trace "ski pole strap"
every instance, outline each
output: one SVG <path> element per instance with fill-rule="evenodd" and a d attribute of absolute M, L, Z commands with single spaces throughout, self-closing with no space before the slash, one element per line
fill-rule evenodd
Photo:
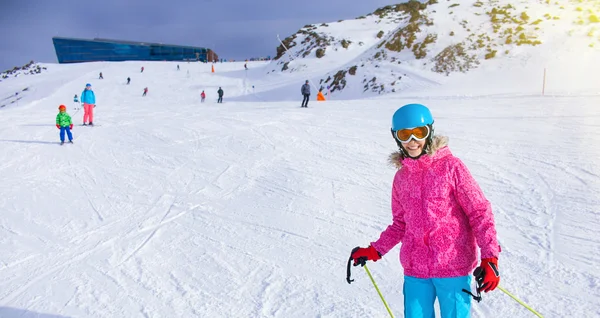
<path fill-rule="evenodd" d="M 360 247 L 355 247 L 352 251 L 349 259 L 347 265 L 347 275 L 346 279 L 349 284 L 354 281 L 354 280 L 350 278 L 351 276 L 351 267 L 353 258 L 352 257 L 352 256 L 356 250 L 357 251 Z"/>
<path fill-rule="evenodd" d="M 480 302 L 482 299 L 480 289 L 482 285 L 484 276 L 483 271 L 481 267 L 477 267 L 473 273 L 474 278 L 475 276 L 476 284 L 476 291 L 477 295 L 475 295 L 470 291 L 462 288 L 462 292 L 464 292 L 470 295 L 475 301 Z"/>
<path fill-rule="evenodd" d="M 462 292 L 464 292 L 471 296 L 475 301 L 480 302 L 482 299 L 481 295 L 479 291 L 477 291 L 477 295 L 475 295 L 470 291 L 466 289 L 462 289 Z"/>
<path fill-rule="evenodd" d="M 346 279 L 349 285 L 350 284 L 355 280 L 351 279 L 351 267 L 352 257 L 350 257 L 347 264 L 347 274 Z"/>
<path fill-rule="evenodd" d="M 524 307 L 530 311 L 538 317 L 543 318 L 543 316 L 539 313 L 526 304 L 522 301 L 517 298 L 506 290 L 500 286 L 498 286 L 499 289 L 506 294 L 512 298 Z"/>

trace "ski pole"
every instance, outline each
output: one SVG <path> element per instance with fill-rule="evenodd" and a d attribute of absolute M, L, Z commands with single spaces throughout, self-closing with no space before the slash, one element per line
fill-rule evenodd
<path fill-rule="evenodd" d="M 366 265 L 367 258 L 365 257 L 360 257 L 354 265 L 355 266 L 356 266 L 360 265 L 364 267 L 375 288 L 378 293 L 388 312 L 390 316 L 390 317 L 395 318 L 394 317 L 388 305 L 380 291 L 371 274 L 369 270 Z M 347 272 L 346 281 L 350 284 L 354 281 L 351 277 L 351 266 L 353 259 L 352 254 L 360 248 L 361 247 L 355 247 L 352 251 L 349 259 L 347 265 Z"/>
<path fill-rule="evenodd" d="M 521 305 L 526 308 L 537 316 L 541 318 L 543 318 L 543 316 L 519 299 L 500 286 L 498 286 L 499 289 L 506 294 L 512 298 L 516 301 Z"/>
<path fill-rule="evenodd" d="M 478 267 L 474 270 L 473 275 L 475 277 L 477 288 L 476 286 L 476 291 L 477 295 L 475 295 L 468 290 L 462 288 L 462 291 L 468 294 L 473 297 L 473 299 L 479 302 L 482 300 L 481 294 L 480 292 L 482 288 L 484 276 L 484 272 L 481 267 Z M 514 300 L 537 316 L 543 318 L 543 316 L 519 299 L 500 286 L 496 287 L 509 296 Z"/>
<path fill-rule="evenodd" d="M 394 318 L 394 316 L 391 311 L 391 310 L 388 305 L 379 289 L 370 272 L 366 264 L 363 266 L 368 275 L 372 282 L 381 299 L 387 310 L 390 316 L 390 317 Z"/>

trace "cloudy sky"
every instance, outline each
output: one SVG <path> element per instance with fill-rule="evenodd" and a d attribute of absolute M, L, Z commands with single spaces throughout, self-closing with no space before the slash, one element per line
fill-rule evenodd
<path fill-rule="evenodd" d="M 213 48 L 220 57 L 238 59 L 269 55 L 273 56 L 278 45 L 277 34 L 283 38 L 294 33 L 305 24 L 328 22 L 352 18 L 369 13 L 379 7 L 405 1 L 399 0 L 330 0 L 326 1 L 312 0 L 297 1 L 281 0 L 171 0 L 167 1 L 141 0 L 93 0 L 85 1 L 63 0 L 0 0 L 1 25 L 0 40 L 0 71 L 19 65 L 23 65 L 30 60 L 42 62 L 57 62 L 51 38 L 55 36 L 86 38 L 94 37 L 198 46 Z"/>

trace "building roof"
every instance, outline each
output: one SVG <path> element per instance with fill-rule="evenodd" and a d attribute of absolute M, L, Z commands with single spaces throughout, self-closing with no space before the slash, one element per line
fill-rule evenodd
<path fill-rule="evenodd" d="M 187 46 L 181 45 L 166 44 L 160 43 L 144 42 L 130 41 L 110 39 L 97 38 L 91 39 L 70 38 L 64 37 L 53 37 L 53 39 L 57 39 L 77 41 L 98 42 L 104 42 L 134 45 L 149 46 L 154 45 L 165 46 L 185 48 L 200 49 L 204 49 L 208 50 L 208 48 L 202 47 Z"/>

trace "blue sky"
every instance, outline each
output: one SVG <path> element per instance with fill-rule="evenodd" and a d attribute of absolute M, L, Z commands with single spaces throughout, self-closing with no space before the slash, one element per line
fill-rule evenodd
<path fill-rule="evenodd" d="M 305 24 L 328 22 L 352 18 L 369 13 L 379 7 L 405 1 L 377 0 L 362 1 L 334 0 L 325 1 L 311 0 L 298 1 L 278 0 L 172 0 L 168 1 L 136 0 L 92 0 L 88 1 L 60 0 L 0 0 L 0 10 L 2 14 L 0 38 L 0 71 L 19 65 L 23 65 L 30 60 L 42 62 L 57 62 L 51 38 L 55 36 L 86 38 L 94 37 L 198 46 L 213 48 L 220 57 L 238 59 L 269 55 L 273 56 L 278 45 L 277 34 L 283 38 L 294 33 Z"/>

